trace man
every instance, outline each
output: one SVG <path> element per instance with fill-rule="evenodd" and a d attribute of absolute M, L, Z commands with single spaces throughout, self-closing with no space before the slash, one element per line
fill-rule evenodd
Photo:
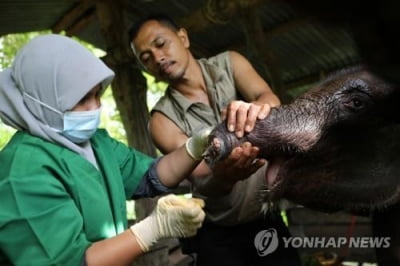
<path fill-rule="evenodd" d="M 237 52 L 229 51 L 208 59 L 195 60 L 189 49 L 190 44 L 186 30 L 177 26 L 169 17 L 162 15 L 155 15 L 140 20 L 131 27 L 129 39 L 134 53 L 146 70 L 158 79 L 170 83 L 166 93 L 154 107 L 150 123 L 150 132 L 157 147 L 164 153 L 169 153 L 181 146 L 189 136 L 201 128 L 215 125 L 226 118 L 228 128 L 239 137 L 252 130 L 256 120 L 266 118 L 271 107 L 279 105 L 279 100 L 268 85 L 257 73 L 248 61 Z M 207 221 L 196 237 L 184 243 L 184 251 L 197 252 L 197 265 L 268 265 L 299 265 L 297 253 L 293 250 L 282 248 L 283 240 L 279 249 L 266 256 L 258 256 L 254 237 L 261 231 L 271 228 L 277 229 L 279 237 L 290 235 L 279 215 L 271 212 L 266 220 L 262 213 L 260 201 L 257 197 L 257 192 L 266 188 L 264 175 L 266 160 L 257 159 L 258 149 L 247 142 L 232 151 L 229 157 L 211 170 L 203 161 L 192 173 L 193 194 L 206 200 Z"/>

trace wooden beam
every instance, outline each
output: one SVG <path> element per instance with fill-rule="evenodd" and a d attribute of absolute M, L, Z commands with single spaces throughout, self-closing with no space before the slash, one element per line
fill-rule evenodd
<path fill-rule="evenodd" d="M 268 41 L 271 39 L 283 34 L 287 32 L 290 32 L 299 28 L 299 25 L 306 25 L 304 24 L 310 23 L 310 21 L 309 17 L 299 17 L 291 19 L 290 20 L 284 23 L 280 23 L 275 27 L 269 30 L 265 33 L 265 40 L 263 41 Z"/>
<path fill-rule="evenodd" d="M 201 31 L 212 25 L 219 24 L 229 23 L 228 19 L 233 17 L 239 13 L 245 8 L 253 8 L 257 7 L 261 3 L 266 1 L 264 0 L 253 0 L 249 1 L 239 0 L 207 0 L 204 6 L 196 10 L 189 15 L 177 21 L 179 25 L 185 28 L 191 32 Z"/>
<path fill-rule="evenodd" d="M 90 9 L 94 7 L 94 3 L 91 1 L 82 1 L 76 5 L 65 14 L 55 24 L 51 29 L 53 33 L 59 33 L 64 30 L 71 27 L 78 20 Z"/>
<path fill-rule="evenodd" d="M 69 36 L 77 35 L 81 30 L 91 23 L 96 20 L 97 16 L 96 15 L 95 9 L 94 8 L 91 12 L 83 17 L 82 17 L 72 25 L 66 29 L 66 35 Z"/>

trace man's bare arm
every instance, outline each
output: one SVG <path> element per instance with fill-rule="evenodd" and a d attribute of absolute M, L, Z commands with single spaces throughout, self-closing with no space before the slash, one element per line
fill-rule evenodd
<path fill-rule="evenodd" d="M 247 59 L 238 53 L 233 51 L 230 51 L 231 62 L 236 88 L 244 98 L 244 101 L 232 101 L 225 109 L 222 114 L 223 119 L 227 118 L 227 124 L 228 128 L 231 132 L 235 132 L 238 137 L 242 137 L 246 133 L 250 132 L 253 128 L 257 119 L 264 119 L 269 114 L 270 108 L 280 104 L 279 98 L 275 95 L 268 84 L 255 70 Z"/>
<path fill-rule="evenodd" d="M 244 97 L 246 101 L 251 102 L 262 105 L 263 104 L 267 104 L 272 107 L 280 105 L 280 100 L 274 93 L 271 88 L 268 84 L 257 72 L 251 64 L 245 57 L 238 53 L 230 50 L 231 61 L 236 88 Z"/>
<path fill-rule="evenodd" d="M 182 146 L 188 138 L 176 124 L 163 114 L 159 112 L 154 112 L 151 117 L 149 124 L 150 134 L 152 139 L 156 146 L 163 154 L 167 154 Z M 191 176 L 198 177 L 204 177 L 210 175 L 211 171 L 208 167 L 203 160 L 196 168 L 192 173 Z"/>

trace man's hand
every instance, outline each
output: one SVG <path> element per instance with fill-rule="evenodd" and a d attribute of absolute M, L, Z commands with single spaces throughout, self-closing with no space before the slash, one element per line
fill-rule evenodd
<path fill-rule="evenodd" d="M 270 104 L 264 104 L 260 105 L 253 103 L 249 103 L 242 101 L 233 101 L 221 112 L 222 119 L 226 119 L 227 123 L 227 127 L 230 132 L 234 132 L 238 138 L 243 137 L 244 133 L 252 132 L 257 119 L 262 119 L 266 118 L 270 111 Z"/>
<path fill-rule="evenodd" d="M 241 146 L 234 148 L 228 157 L 224 160 L 216 164 L 213 170 L 215 178 L 221 176 L 226 180 L 226 178 L 230 179 L 235 182 L 239 180 L 246 179 L 255 172 L 262 166 L 266 163 L 266 159 L 258 159 L 256 158 L 259 152 L 259 148 L 251 145 L 249 142 L 244 142 Z"/>
<path fill-rule="evenodd" d="M 206 195 L 212 196 L 213 195 L 222 195 L 226 193 L 229 193 L 237 181 L 248 178 L 267 162 L 265 159 L 256 159 L 259 152 L 259 148 L 251 145 L 249 142 L 244 142 L 241 146 L 234 148 L 227 158 L 225 160 L 217 162 L 214 166 L 212 170 L 213 175 L 204 186 L 201 190 Z"/>

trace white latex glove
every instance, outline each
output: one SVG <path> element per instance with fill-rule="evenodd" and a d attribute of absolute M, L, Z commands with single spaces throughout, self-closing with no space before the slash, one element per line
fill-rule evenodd
<path fill-rule="evenodd" d="M 202 159 L 202 155 L 207 147 L 208 137 L 212 130 L 211 126 L 200 130 L 194 130 L 194 135 L 193 133 L 192 137 L 188 138 L 185 144 L 186 150 L 191 157 L 196 160 L 198 160 Z"/>
<path fill-rule="evenodd" d="M 205 217 L 205 213 L 202 209 L 205 205 L 203 200 L 194 198 L 184 198 L 171 194 L 160 198 L 157 202 L 156 208 L 153 211 L 148 217 L 130 227 L 131 230 L 135 236 L 137 241 L 144 252 L 148 251 L 150 247 L 160 239 L 174 237 L 189 237 L 195 235 L 198 228 L 200 228 Z"/>

